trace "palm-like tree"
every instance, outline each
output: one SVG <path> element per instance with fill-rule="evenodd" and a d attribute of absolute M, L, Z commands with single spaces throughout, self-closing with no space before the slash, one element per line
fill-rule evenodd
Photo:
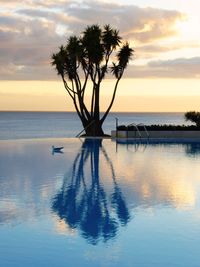
<path fill-rule="evenodd" d="M 56 68 L 57 72 L 62 78 L 66 90 L 73 101 L 76 110 L 86 132 L 86 136 L 103 136 L 104 134 L 102 129 L 102 125 L 106 118 L 114 102 L 119 81 L 122 77 L 125 69 L 134 52 L 127 42 L 121 46 L 122 40 L 118 31 L 114 29 L 109 25 L 105 25 L 102 30 L 98 25 L 91 25 L 93 26 L 88 26 L 80 37 L 72 36 L 68 39 L 66 45 L 60 47 L 58 52 L 52 55 L 52 63 Z M 111 101 L 102 117 L 100 119 L 100 94 L 101 84 L 103 80 L 109 72 L 113 74 L 116 80 Z M 92 91 L 90 107 L 87 107 L 85 103 L 85 94 L 87 87 L 89 81 L 92 81 Z M 116 54 L 116 61 L 111 68 L 110 64 L 111 56 L 114 51 L 118 51 Z"/>

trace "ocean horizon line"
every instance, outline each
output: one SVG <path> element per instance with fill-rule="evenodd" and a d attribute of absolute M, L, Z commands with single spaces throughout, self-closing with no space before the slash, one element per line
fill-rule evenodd
<path fill-rule="evenodd" d="M 26 113 L 24 112 L 31 113 L 78 113 L 75 111 L 65 111 L 45 110 L 14 110 L 0 110 L 0 113 L 7 112 Z M 112 111 L 108 113 L 110 114 L 117 113 L 126 113 L 124 114 L 133 113 L 141 113 L 145 114 L 152 113 L 150 114 L 156 113 L 160 113 L 167 114 L 172 113 L 181 114 L 187 112 L 185 111 Z M 99 113 L 103 113 L 106 111 L 102 111 Z"/>

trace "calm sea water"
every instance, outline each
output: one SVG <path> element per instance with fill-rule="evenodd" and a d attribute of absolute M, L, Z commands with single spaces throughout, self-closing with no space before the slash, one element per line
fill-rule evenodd
<path fill-rule="evenodd" d="M 169 267 L 200 267 L 200 262 L 199 246 L 200 242 L 200 147 L 198 143 L 172 144 L 139 144 L 132 143 L 122 144 L 109 140 L 90 140 L 68 138 L 64 139 L 0 140 L 0 266 L 5 267 L 42 267 L 46 266 L 55 267 L 73 266 L 78 267 Z M 51 154 L 51 144 L 64 146 L 63 153 Z"/>
<path fill-rule="evenodd" d="M 76 113 L 71 112 L 61 112 L 57 113 L 53 112 L 0 112 L 0 140 L 13 139 L 39 138 L 60 137 L 74 137 L 83 129 L 79 119 Z M 119 121 L 119 124 L 123 124 L 127 125 L 131 123 L 158 124 L 186 124 L 183 113 L 110 113 L 108 117 L 103 126 L 105 133 L 110 134 L 112 129 L 115 129 L 116 121 L 117 117 Z"/>

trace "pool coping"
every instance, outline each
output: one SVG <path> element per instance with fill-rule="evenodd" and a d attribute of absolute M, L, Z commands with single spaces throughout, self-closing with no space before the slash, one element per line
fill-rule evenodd
<path fill-rule="evenodd" d="M 120 131 L 112 130 L 111 133 L 111 138 L 120 138 L 131 139 L 129 138 L 136 139 L 155 139 L 153 138 L 160 139 L 184 139 L 194 139 L 200 141 L 200 131 L 149 131 L 147 132 L 143 131 L 137 132 L 139 131 Z"/>

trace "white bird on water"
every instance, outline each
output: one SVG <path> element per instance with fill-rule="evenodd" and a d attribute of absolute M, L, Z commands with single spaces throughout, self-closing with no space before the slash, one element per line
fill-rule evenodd
<path fill-rule="evenodd" d="M 63 153 L 62 150 L 64 147 L 56 147 L 52 146 L 52 153 L 57 153 L 55 152 L 59 153 Z"/>

